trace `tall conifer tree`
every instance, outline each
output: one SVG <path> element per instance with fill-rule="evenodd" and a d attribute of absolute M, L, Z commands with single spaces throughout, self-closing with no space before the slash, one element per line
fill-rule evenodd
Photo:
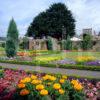
<path fill-rule="evenodd" d="M 17 26 L 13 18 L 12 19 L 9 24 L 7 35 L 6 46 L 6 53 L 8 57 L 14 57 L 16 54 L 18 47 L 18 34 L 19 36 Z"/>

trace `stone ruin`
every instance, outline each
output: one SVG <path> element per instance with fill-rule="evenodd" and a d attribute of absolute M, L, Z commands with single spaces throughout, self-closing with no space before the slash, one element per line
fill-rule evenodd
<path fill-rule="evenodd" d="M 30 38 L 29 41 L 29 49 L 32 50 L 48 50 L 47 41 L 47 39 L 38 39 Z M 60 45 L 58 44 L 58 40 L 54 38 L 51 38 L 52 44 L 53 51 L 54 50 L 60 50 Z"/>
<path fill-rule="evenodd" d="M 43 39 L 34 39 L 34 38 L 29 38 L 29 50 L 48 50 L 48 46 L 47 46 L 47 39 L 46 38 L 43 38 Z M 92 49 L 93 51 L 100 51 L 100 36 L 97 36 L 97 37 L 93 37 L 93 43 L 95 44 L 93 45 L 93 49 Z M 53 50 L 61 50 L 62 48 L 61 44 L 59 44 L 60 41 L 58 41 L 57 39 L 54 38 L 51 38 L 51 41 L 52 41 L 52 48 L 53 48 Z M 75 44 L 75 45 L 78 45 L 79 44 L 79 42 L 76 42 L 75 41 L 72 43 L 74 45 Z M 81 41 L 80 42 L 81 42 Z"/>

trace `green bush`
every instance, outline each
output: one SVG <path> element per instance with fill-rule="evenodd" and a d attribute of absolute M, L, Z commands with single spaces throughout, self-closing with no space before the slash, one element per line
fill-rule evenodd
<path fill-rule="evenodd" d="M 47 42 L 48 50 L 52 50 L 53 49 L 52 46 L 52 38 L 50 37 L 49 36 Z"/>
<path fill-rule="evenodd" d="M 1 47 L 5 48 L 5 42 L 1 44 Z"/>
<path fill-rule="evenodd" d="M 81 44 L 82 49 L 84 50 L 88 50 L 92 48 L 92 38 L 90 34 L 84 34 L 83 36 L 83 40 Z"/>
<path fill-rule="evenodd" d="M 72 50 L 72 43 L 69 36 L 68 36 L 66 40 L 62 40 L 62 48 L 65 50 Z"/>
<path fill-rule="evenodd" d="M 14 57 L 16 54 L 16 49 L 15 44 L 13 40 L 10 39 L 6 41 L 6 49 L 5 47 L 6 51 L 7 57 Z"/>

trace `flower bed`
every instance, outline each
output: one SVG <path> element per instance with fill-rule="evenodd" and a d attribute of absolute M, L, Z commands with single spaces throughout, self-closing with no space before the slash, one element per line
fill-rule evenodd
<path fill-rule="evenodd" d="M 0 73 L 3 73 L 2 77 L 0 79 L 0 100 L 11 100 L 9 99 L 18 100 L 32 100 L 33 97 L 36 100 L 56 100 L 63 100 L 65 97 L 65 100 L 86 100 L 84 99 L 88 98 L 88 100 L 97 100 L 95 99 L 99 98 L 100 82 L 95 80 L 88 80 L 83 78 L 77 79 L 74 77 L 68 77 L 65 75 L 56 75 L 52 74 L 38 73 L 27 73 L 24 71 L 18 70 L 20 71 L 16 70 L 4 69 L 6 70 L 1 70 Z"/>
<path fill-rule="evenodd" d="M 100 61 L 98 59 L 100 58 L 98 57 L 100 53 L 97 52 L 94 54 L 93 55 L 97 55 L 93 57 L 92 54 L 91 53 L 93 52 L 88 53 L 90 52 L 84 52 L 83 54 L 82 52 L 78 53 L 80 52 L 74 52 L 76 53 L 71 52 L 63 53 L 65 52 L 55 51 L 39 50 L 34 50 L 32 51 L 26 51 L 27 55 L 26 53 L 26 56 L 19 56 L 15 57 L 10 59 L 6 57 L 0 57 L 0 62 L 4 62 L 11 63 L 20 64 L 33 65 L 35 65 L 33 66 L 38 65 L 46 67 L 57 67 L 62 68 L 75 69 L 90 70 L 98 70 L 99 72 L 100 68 Z M 24 53 L 23 52 L 25 51 L 20 51 L 22 52 L 22 55 L 24 55 Z M 44 53 L 47 53 L 49 55 L 44 55 Z M 42 54 L 43 52 L 43 55 L 40 54 Z M 81 55 L 80 53 L 82 53 Z M 29 55 L 30 54 L 32 55 Z"/>
<path fill-rule="evenodd" d="M 68 69 L 72 69 L 85 70 L 98 71 L 100 71 L 100 66 L 95 66 L 83 65 L 75 64 L 77 65 L 71 64 L 62 64 L 52 63 L 40 62 L 32 61 L 34 62 L 26 61 L 19 61 L 13 60 L 15 61 L 11 60 L 0 60 L 1 63 L 7 63 L 14 64 L 25 65 L 29 65 L 33 67 L 34 66 L 39 66 L 37 65 L 45 67 L 51 67 L 56 68 L 56 67 Z"/>
<path fill-rule="evenodd" d="M 85 65 L 98 66 L 100 66 L 100 60 L 96 60 L 94 61 L 86 62 Z"/>
<path fill-rule="evenodd" d="M 69 59 L 65 59 L 61 60 L 51 62 L 53 63 L 56 64 L 54 63 L 59 64 L 70 64 L 75 65 L 77 63 L 73 60 Z"/>
<path fill-rule="evenodd" d="M 61 64 L 69 64 L 76 65 L 77 67 L 77 63 L 79 65 L 92 66 L 100 66 L 100 60 L 96 60 L 96 58 L 92 56 L 76 56 L 76 59 L 74 60 L 70 58 L 67 58 L 59 60 L 52 61 L 52 63 Z"/>
<path fill-rule="evenodd" d="M 27 74 L 23 71 L 15 71 L 8 69 L 3 71 L 2 69 L 2 73 L 3 75 L 0 79 L 0 100 L 10 100 L 12 98 L 13 94 L 16 90 L 15 87 L 18 83 L 19 80 L 27 76 Z"/>
<path fill-rule="evenodd" d="M 91 61 L 94 61 L 96 58 L 92 56 L 77 56 L 76 58 L 76 62 L 79 63 L 83 63 Z"/>
<path fill-rule="evenodd" d="M 39 76 L 33 74 L 29 77 L 27 77 L 19 81 L 19 84 L 17 86 L 17 91 L 16 95 L 18 96 L 14 97 L 18 99 L 18 97 L 21 98 L 25 96 L 27 98 L 24 100 L 30 100 L 30 98 L 33 98 L 37 100 L 46 100 L 50 99 L 51 100 L 55 100 L 60 99 L 58 100 L 63 100 L 63 98 L 72 100 L 77 100 L 75 99 L 81 100 L 85 98 L 84 95 L 83 91 L 81 90 L 83 90 L 83 86 L 82 85 L 79 81 L 75 80 L 69 81 L 68 79 L 67 81 L 67 76 L 63 75 L 65 76 L 56 77 L 58 76 L 53 75 L 49 75 L 47 74 L 39 77 Z"/>
<path fill-rule="evenodd" d="M 29 50 L 25 51 L 19 51 L 17 52 L 17 56 L 30 56 L 31 57 L 44 55 L 53 54 L 58 54 L 62 51 L 52 51 L 48 50 L 50 51 L 46 50 L 34 50 L 28 51 Z"/>
<path fill-rule="evenodd" d="M 58 55 L 55 55 L 51 56 L 42 56 L 36 57 L 33 59 L 37 62 L 50 62 L 60 60 L 64 59 L 66 56 Z"/>

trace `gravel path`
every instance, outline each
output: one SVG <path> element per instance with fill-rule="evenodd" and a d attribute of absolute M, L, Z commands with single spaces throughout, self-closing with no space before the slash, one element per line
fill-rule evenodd
<path fill-rule="evenodd" d="M 35 71 L 44 72 L 53 73 L 57 74 L 57 73 L 61 74 L 74 75 L 80 76 L 83 77 L 89 77 L 96 78 L 100 78 L 100 72 L 98 71 L 93 71 L 81 70 L 71 69 L 57 68 L 44 67 L 36 66 L 22 65 L 12 64 L 4 63 L 0 63 L 0 66 L 3 66 L 3 68 L 16 68 L 22 70 Z"/>

